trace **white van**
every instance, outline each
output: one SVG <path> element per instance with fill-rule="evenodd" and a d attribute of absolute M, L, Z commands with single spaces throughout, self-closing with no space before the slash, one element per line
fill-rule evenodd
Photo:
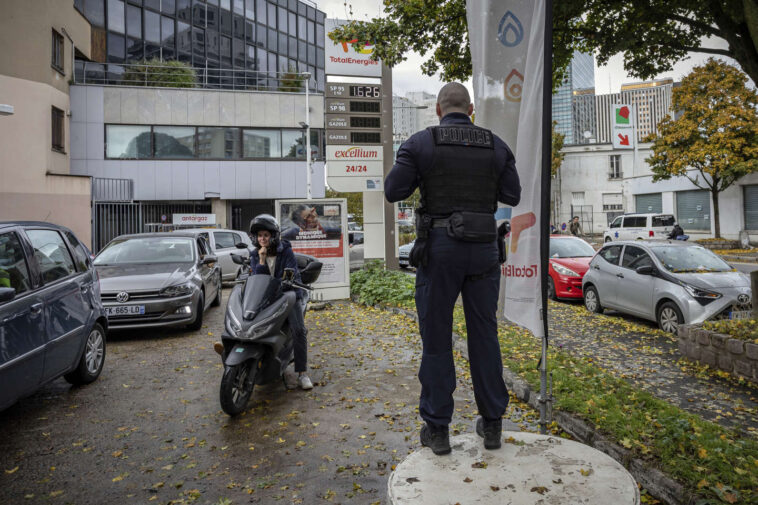
<path fill-rule="evenodd" d="M 672 229 L 676 220 L 674 216 L 670 214 L 638 214 L 626 214 L 618 217 L 611 223 L 610 228 L 604 232 L 604 242 L 624 240 L 663 239 L 667 238 Z"/>

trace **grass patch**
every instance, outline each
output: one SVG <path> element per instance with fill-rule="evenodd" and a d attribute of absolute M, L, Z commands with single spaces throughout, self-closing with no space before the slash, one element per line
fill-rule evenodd
<path fill-rule="evenodd" d="M 740 339 L 758 344 L 758 323 L 755 319 L 742 320 L 707 321 L 703 323 L 703 327 L 708 330 L 729 335 L 735 338 Z"/>
<path fill-rule="evenodd" d="M 704 420 L 631 385 L 594 364 L 591 359 L 577 357 L 550 347 L 549 361 L 556 401 L 555 408 L 572 413 L 595 425 L 597 429 L 634 453 L 636 457 L 650 461 L 667 474 L 681 482 L 696 496 L 698 505 L 712 505 L 725 503 L 758 504 L 758 440 Z M 403 280 L 380 268 L 373 267 L 352 275 L 360 274 L 350 289 L 362 299 L 371 300 L 370 304 L 380 303 L 412 307 L 413 297 L 413 280 L 405 274 Z M 500 325 L 499 334 L 504 364 L 535 388 L 539 387 L 539 372 L 535 368 L 540 352 L 539 342 L 527 331 L 519 328 Z M 453 331 L 465 337 L 466 327 L 462 307 L 455 307 Z M 392 299 L 384 299 L 379 296 L 383 290 L 391 290 Z"/>

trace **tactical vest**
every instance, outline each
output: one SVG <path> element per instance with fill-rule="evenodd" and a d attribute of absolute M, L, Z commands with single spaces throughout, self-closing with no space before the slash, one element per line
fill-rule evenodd
<path fill-rule="evenodd" d="M 425 212 L 435 217 L 441 217 L 460 211 L 487 213 L 494 213 L 497 208 L 497 176 L 493 134 L 488 130 L 471 125 L 446 125 L 427 128 L 432 134 L 435 144 L 433 158 L 429 169 L 422 172 L 420 184 L 421 205 Z"/>

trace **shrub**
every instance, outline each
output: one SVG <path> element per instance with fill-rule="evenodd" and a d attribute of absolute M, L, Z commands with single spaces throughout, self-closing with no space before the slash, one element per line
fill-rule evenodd
<path fill-rule="evenodd" d="M 190 88 L 196 86 L 196 75 L 194 70 L 187 64 L 176 60 L 165 61 L 158 59 L 153 59 L 149 60 L 141 60 L 131 65 L 122 78 L 123 85 L 141 86 Z"/>
<path fill-rule="evenodd" d="M 381 302 L 389 304 L 402 305 L 409 303 L 414 299 L 415 291 L 415 281 L 413 277 L 401 272 L 385 270 L 383 262 L 376 260 L 365 263 L 365 268 L 352 273 L 350 278 L 351 282 L 351 293 L 357 296 L 361 304 L 374 305 Z"/>

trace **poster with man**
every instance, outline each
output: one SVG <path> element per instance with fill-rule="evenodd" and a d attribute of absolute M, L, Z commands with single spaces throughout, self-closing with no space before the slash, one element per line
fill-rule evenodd
<path fill-rule="evenodd" d="M 320 200 L 277 201 L 278 206 L 277 210 L 281 229 L 281 237 L 290 242 L 295 253 L 310 255 L 317 258 L 323 265 L 320 276 L 315 286 L 326 284 L 341 283 L 347 283 L 344 237 L 342 201 L 338 200 L 326 201 Z"/>

